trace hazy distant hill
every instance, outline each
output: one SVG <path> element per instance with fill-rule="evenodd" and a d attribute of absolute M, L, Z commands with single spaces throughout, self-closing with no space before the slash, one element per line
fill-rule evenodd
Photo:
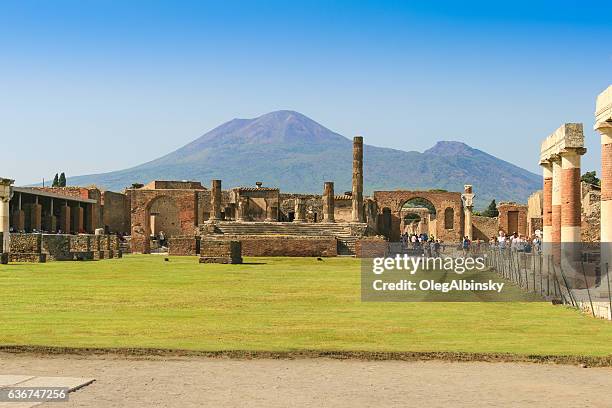
<path fill-rule="evenodd" d="M 266 186 L 278 186 L 283 192 L 305 192 L 320 193 L 326 180 L 335 181 L 337 194 L 351 189 L 352 141 L 326 128 L 302 114 L 291 111 L 277 111 L 252 119 L 234 119 L 214 129 L 183 147 L 158 159 L 128 169 L 107 173 L 72 177 L 67 180 L 70 185 L 84 185 L 95 184 L 104 188 L 119 191 L 135 182 L 145 183 L 154 179 L 200 180 L 207 186 L 213 178 L 222 179 L 224 189 L 241 185 L 253 185 L 257 181 L 263 181 Z M 474 184 L 477 207 L 484 207 L 491 199 L 525 201 L 530 193 L 540 188 L 542 177 L 459 142 L 444 141 L 422 153 L 413 151 L 409 152 L 366 145 L 364 150 L 365 193 L 377 190 L 410 189 L 445 189 L 451 191 L 462 191 L 464 184 Z"/>

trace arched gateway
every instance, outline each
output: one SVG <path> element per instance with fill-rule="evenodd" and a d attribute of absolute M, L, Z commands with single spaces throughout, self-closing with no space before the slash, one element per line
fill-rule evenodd
<path fill-rule="evenodd" d="M 413 202 L 420 202 L 424 208 L 430 207 L 429 202 L 435 211 L 428 211 L 432 215 L 428 230 L 437 238 L 447 242 L 459 242 L 463 235 L 463 213 L 461 193 L 457 192 L 425 191 L 374 191 L 374 197 L 379 209 L 379 229 L 382 234 L 388 237 L 390 241 L 399 241 L 401 230 L 405 223 L 406 203 Z"/>

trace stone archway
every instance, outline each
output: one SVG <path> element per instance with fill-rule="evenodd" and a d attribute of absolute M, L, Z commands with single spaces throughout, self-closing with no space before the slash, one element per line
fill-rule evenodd
<path fill-rule="evenodd" d="M 463 210 L 461 197 L 461 193 L 457 192 L 429 191 L 406 191 L 399 190 L 395 191 L 374 191 L 374 198 L 379 209 L 387 209 L 390 214 L 385 216 L 391 220 L 381 224 L 389 224 L 389 228 L 384 228 L 379 232 L 388 237 L 390 241 L 398 241 L 400 237 L 400 228 L 403 220 L 402 213 L 405 204 L 412 201 L 429 202 L 435 211 L 435 222 L 431 226 L 435 232 L 434 236 L 446 242 L 460 242 L 464 230 L 463 221 Z M 452 229 L 450 223 L 445 223 L 444 217 L 447 209 L 452 209 Z M 385 217 L 381 212 L 381 218 Z"/>

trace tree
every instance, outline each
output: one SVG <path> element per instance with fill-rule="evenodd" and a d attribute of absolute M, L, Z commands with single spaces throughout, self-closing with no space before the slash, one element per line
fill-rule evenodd
<path fill-rule="evenodd" d="M 493 200 L 492 201 L 489 205 L 486 210 L 482 212 L 482 215 L 488 217 L 495 217 L 499 216 L 499 212 L 497 208 L 496 202 L 497 201 Z"/>
<path fill-rule="evenodd" d="M 59 187 L 66 187 L 66 177 L 64 172 L 62 172 L 59 177 Z"/>
<path fill-rule="evenodd" d="M 583 182 L 594 185 L 599 186 L 601 182 L 599 178 L 596 177 L 596 171 L 590 171 L 582 175 L 581 180 Z"/>
<path fill-rule="evenodd" d="M 59 187 L 59 182 L 58 173 L 56 173 L 53 180 L 52 187 Z"/>

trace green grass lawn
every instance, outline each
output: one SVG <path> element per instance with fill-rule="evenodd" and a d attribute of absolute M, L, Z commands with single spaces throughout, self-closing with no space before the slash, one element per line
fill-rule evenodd
<path fill-rule="evenodd" d="M 447 303 L 433 302 L 391 303 L 362 303 L 360 296 L 360 261 L 352 258 L 330 258 L 320 261 L 310 258 L 246 258 L 253 264 L 237 265 L 198 264 L 196 257 L 172 257 L 169 263 L 159 256 L 135 256 L 95 262 L 57 262 L 45 264 L 14 264 L 0 267 L 0 344 L 81 347 L 146 347 L 213 351 L 222 350 L 255 350 L 278 351 L 313 350 L 358 351 L 426 351 L 574 355 L 612 355 L 612 323 L 583 315 L 575 310 L 542 302 L 484 303 Z"/>

